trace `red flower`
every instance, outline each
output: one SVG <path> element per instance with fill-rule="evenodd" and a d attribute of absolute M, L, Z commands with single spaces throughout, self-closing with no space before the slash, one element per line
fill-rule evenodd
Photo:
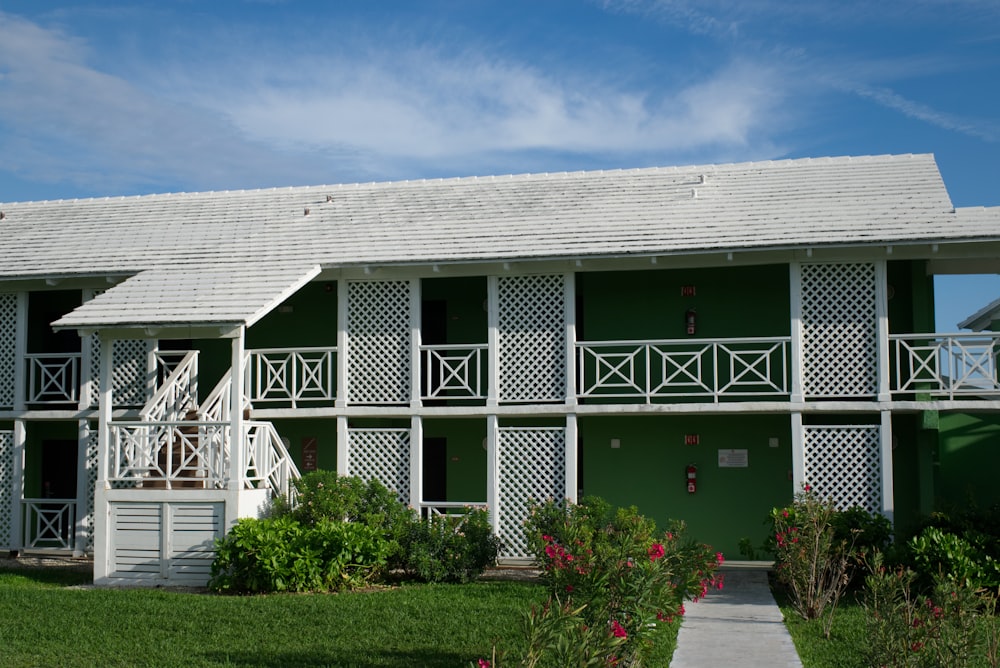
<path fill-rule="evenodd" d="M 627 638 L 627 631 L 621 626 L 617 620 L 612 620 L 612 633 L 614 637 L 623 638 Z"/>
<path fill-rule="evenodd" d="M 717 564 L 721 565 L 725 560 L 723 554 L 724 553 L 718 552 L 716 554 L 716 560 Z"/>
<path fill-rule="evenodd" d="M 659 543 L 655 543 L 648 549 L 648 554 L 651 562 L 654 562 L 658 559 L 662 558 L 665 553 L 664 546 Z"/>
<path fill-rule="evenodd" d="M 490 662 L 484 659 L 480 658 L 478 661 L 478 668 L 491 668 L 491 666 Z"/>

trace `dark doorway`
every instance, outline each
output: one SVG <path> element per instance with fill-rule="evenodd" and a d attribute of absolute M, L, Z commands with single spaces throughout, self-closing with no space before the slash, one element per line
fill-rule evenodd
<path fill-rule="evenodd" d="M 47 439 L 42 441 L 41 474 L 42 479 L 41 492 L 42 498 L 75 499 L 77 495 L 77 441 L 65 439 Z"/>
<path fill-rule="evenodd" d="M 438 345 L 447 343 L 447 302 L 443 300 L 430 300 L 422 302 L 421 321 L 421 344 L 426 345 Z M 429 363 L 422 361 L 421 366 L 423 376 L 421 394 L 425 393 L 428 387 L 436 387 L 440 381 L 441 373 L 440 363 L 436 360 Z M 425 406 L 445 405 L 446 401 L 442 398 L 425 400 Z"/>
<path fill-rule="evenodd" d="M 447 501 L 447 439 L 443 437 L 428 437 L 423 440 L 423 501 L 430 502 L 442 502 Z"/>

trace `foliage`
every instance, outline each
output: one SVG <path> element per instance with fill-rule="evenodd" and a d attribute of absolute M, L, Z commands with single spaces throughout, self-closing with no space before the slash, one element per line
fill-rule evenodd
<path fill-rule="evenodd" d="M 656 634 L 683 615 L 685 599 L 697 600 L 706 593 L 709 586 L 721 586 L 722 582 L 714 573 L 723 556 L 706 547 L 683 539 L 683 523 L 674 523 L 669 531 L 659 536 L 653 521 L 640 515 L 635 507 L 614 510 L 603 500 L 588 497 L 580 503 L 563 505 L 553 501 L 533 506 L 525 527 L 525 535 L 536 560 L 542 566 L 542 578 L 550 593 L 549 609 L 542 621 L 561 618 L 564 622 L 541 625 L 548 635 L 534 645 L 548 648 L 539 665 L 545 665 L 568 644 L 587 642 L 588 647 L 578 648 L 582 656 L 602 656 L 603 661 L 615 665 L 641 665 L 647 657 Z M 609 638 L 622 640 L 611 655 L 605 653 L 604 641 Z M 580 616 L 588 635 L 573 625 L 575 616 Z"/>
<path fill-rule="evenodd" d="M 617 655 L 626 640 L 620 633 L 608 632 L 604 626 L 588 625 L 584 612 L 586 606 L 576 606 L 568 600 L 563 601 L 551 598 L 541 607 L 533 607 L 530 613 L 524 617 L 524 635 L 527 640 L 527 649 L 521 664 L 522 668 L 561 668 L 567 666 L 579 667 L 596 666 L 603 668 L 609 664 L 607 657 Z"/>
<path fill-rule="evenodd" d="M 850 572 L 853 566 L 852 556 L 853 542 L 846 539 L 837 539 L 834 525 L 835 509 L 831 501 L 821 499 L 807 484 L 789 507 L 772 510 L 771 518 L 774 528 L 777 579 L 788 591 L 792 606 L 799 615 L 807 620 L 824 618 L 824 631 L 828 635 L 836 607 L 850 580 Z"/>
<path fill-rule="evenodd" d="M 974 657 L 987 651 L 993 654 L 992 665 L 996 665 L 996 647 L 988 648 L 986 638 L 996 638 L 996 620 L 992 615 L 986 620 L 979 619 L 983 602 L 978 593 L 963 581 L 941 576 L 935 578 L 935 585 L 931 595 L 917 595 L 914 586 L 917 574 L 904 568 L 888 569 L 884 566 L 881 554 L 876 553 L 872 559 L 865 586 L 863 604 L 866 611 L 867 655 L 871 666 L 940 666 L 959 667 L 968 665 Z M 981 633 L 984 627 L 989 627 L 988 633 Z"/>
<path fill-rule="evenodd" d="M 934 526 L 927 526 L 921 533 L 911 538 L 906 544 L 910 562 L 918 577 L 925 584 L 939 575 L 946 577 L 967 587 L 995 589 L 1000 585 L 1000 564 L 983 549 L 984 541 L 979 532 L 969 531 L 961 535 L 940 529 Z"/>
<path fill-rule="evenodd" d="M 834 512 L 831 521 L 834 531 L 834 539 L 848 544 L 852 544 L 857 552 L 863 554 L 868 554 L 878 551 L 884 553 L 891 543 L 893 536 L 892 524 L 887 517 L 879 513 L 871 513 L 858 505 L 844 510 Z"/>
<path fill-rule="evenodd" d="M 423 521 L 419 520 L 411 523 L 405 547 L 405 568 L 411 575 L 428 582 L 468 582 L 477 577 L 488 567 L 496 563 L 500 547 L 499 539 L 494 535 L 486 509 L 469 509 L 464 516 L 435 515 Z"/>
<path fill-rule="evenodd" d="M 359 523 L 346 523 L 322 519 L 310 527 L 286 517 L 264 519 L 242 518 L 225 537 L 217 541 L 209 586 L 216 591 L 232 593 L 332 590 L 360 587 L 370 583 L 384 571 L 390 546 L 377 530 Z"/>

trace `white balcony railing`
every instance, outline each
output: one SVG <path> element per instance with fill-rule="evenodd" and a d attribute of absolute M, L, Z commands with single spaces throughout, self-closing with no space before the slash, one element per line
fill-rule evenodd
<path fill-rule="evenodd" d="M 1000 396 L 1000 380 L 998 376 L 998 353 L 1000 349 L 1000 333 L 986 333 L 961 334 L 910 334 L 890 336 L 890 348 L 894 367 L 891 376 L 891 392 L 895 394 L 928 394 L 934 397 L 950 399 L 973 396 Z"/>
<path fill-rule="evenodd" d="M 487 508 L 486 502 L 444 502 L 424 501 L 420 503 L 419 510 L 420 516 L 424 519 L 428 519 L 435 516 L 445 516 L 458 520 L 465 517 L 470 510 L 483 509 Z"/>
<path fill-rule="evenodd" d="M 27 402 L 34 404 L 58 404 L 75 403 L 79 402 L 81 353 L 30 353 L 25 356 L 28 368 L 28 383 Z"/>
<path fill-rule="evenodd" d="M 176 420 L 181 418 L 189 411 L 195 408 L 197 401 L 198 361 L 198 351 L 188 351 L 178 362 L 169 357 L 172 364 L 161 366 L 165 358 L 157 357 L 157 362 L 165 374 L 155 392 L 140 413 L 141 420 L 148 421 Z"/>
<path fill-rule="evenodd" d="M 252 404 L 277 403 L 288 403 L 292 409 L 305 402 L 333 402 L 336 397 L 336 347 L 255 349 L 248 351 L 249 359 L 248 398 Z"/>
<path fill-rule="evenodd" d="M 23 544 L 26 549 L 46 548 L 64 550 L 73 549 L 75 540 L 76 507 L 77 499 L 59 499 L 27 498 L 22 500 L 22 506 L 24 510 L 24 528 Z"/>
<path fill-rule="evenodd" d="M 249 421 L 244 424 L 245 434 L 244 438 L 246 470 L 243 483 L 247 488 L 266 487 L 288 499 L 293 492 L 292 481 L 300 477 L 299 472 L 271 422 Z"/>
<path fill-rule="evenodd" d="M 649 403 L 656 399 L 692 397 L 718 401 L 727 397 L 784 397 L 790 394 L 790 337 L 774 337 L 770 338 L 740 338 L 713 340 L 667 340 L 578 342 L 577 396 L 581 398 L 622 398 L 639 399 Z"/>
<path fill-rule="evenodd" d="M 455 344 L 453 345 L 425 345 L 420 347 L 422 359 L 422 399 L 455 399 L 474 400 L 487 398 L 485 358 L 487 349 L 487 344 Z"/>
<path fill-rule="evenodd" d="M 109 482 L 139 482 L 145 487 L 181 488 L 186 487 L 212 488 L 222 486 L 227 479 L 228 463 L 227 443 L 229 425 L 225 423 L 183 420 L 161 422 L 143 421 L 114 421 L 110 423 L 111 435 L 111 449 L 108 476 Z"/>

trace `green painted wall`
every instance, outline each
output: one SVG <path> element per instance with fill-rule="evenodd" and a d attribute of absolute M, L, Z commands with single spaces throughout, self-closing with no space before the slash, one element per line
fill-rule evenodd
<path fill-rule="evenodd" d="M 446 301 L 446 343 L 453 344 L 487 343 L 488 314 L 484 306 L 487 299 L 487 287 L 485 277 L 424 279 L 421 284 L 422 301 Z"/>
<path fill-rule="evenodd" d="M 29 498 L 39 498 L 44 497 L 42 483 L 42 443 L 46 440 L 70 440 L 75 441 L 79 438 L 78 424 L 74 421 L 60 421 L 58 422 L 28 422 L 26 426 L 25 460 L 24 477 L 24 497 Z M 78 460 L 74 458 L 61 463 L 68 469 L 76 471 L 78 467 Z"/>
<path fill-rule="evenodd" d="M 936 431 L 921 429 L 922 419 L 921 414 L 902 414 L 894 416 L 892 423 L 893 437 L 893 486 L 894 520 L 896 529 L 903 533 L 916 524 L 919 518 L 931 511 L 929 492 L 932 486 L 930 463 L 933 447 L 936 442 Z"/>
<path fill-rule="evenodd" d="M 443 437 L 447 439 L 446 453 L 446 492 L 448 501 L 473 501 L 484 502 L 487 497 L 487 453 L 483 445 L 486 438 L 486 421 L 482 419 L 425 419 L 423 425 L 425 438 Z"/>
<path fill-rule="evenodd" d="M 619 506 L 636 505 L 642 513 L 654 518 L 659 526 L 664 527 L 668 519 L 682 519 L 688 524 L 690 537 L 710 544 L 729 558 L 739 558 L 738 544 L 741 537 L 749 537 L 756 546 L 763 542 L 768 531 L 765 521 L 771 509 L 791 501 L 791 430 L 789 417 L 772 415 L 742 416 L 671 416 L 583 417 L 579 419 L 583 489 L 584 495 L 598 495 Z M 745 468 L 719 468 L 718 449 L 747 449 L 749 467 Z M 686 466 L 690 463 L 698 465 L 698 492 L 690 495 L 686 490 Z M 699 445 L 684 445 L 685 434 L 699 434 Z M 620 449 L 611 448 L 612 438 L 620 439 Z M 778 438 L 778 447 L 770 447 L 769 438 Z"/>
<path fill-rule="evenodd" d="M 335 418 L 306 418 L 304 419 L 284 419 L 272 421 L 279 435 L 288 439 L 288 446 L 289 452 L 297 466 L 301 468 L 302 464 L 302 445 L 304 438 L 317 438 L 318 468 L 325 470 L 335 471 L 337 467 L 337 423 Z"/>
<path fill-rule="evenodd" d="M 580 302 L 578 320 L 579 340 L 656 339 L 686 338 L 685 313 L 690 308 L 695 309 L 697 320 L 697 338 L 788 335 L 790 331 L 789 271 L 787 265 L 699 269 L 675 269 L 642 271 L 581 273 L 577 275 L 577 292 Z M 695 297 L 681 297 L 681 286 L 695 286 Z"/>
<path fill-rule="evenodd" d="M 975 504 L 983 509 L 1000 503 L 1000 486 L 997 482 L 997 472 L 1000 468 L 1000 414 L 972 414 L 940 414 L 940 439 L 938 453 L 938 466 L 936 507 L 942 511 Z"/>

